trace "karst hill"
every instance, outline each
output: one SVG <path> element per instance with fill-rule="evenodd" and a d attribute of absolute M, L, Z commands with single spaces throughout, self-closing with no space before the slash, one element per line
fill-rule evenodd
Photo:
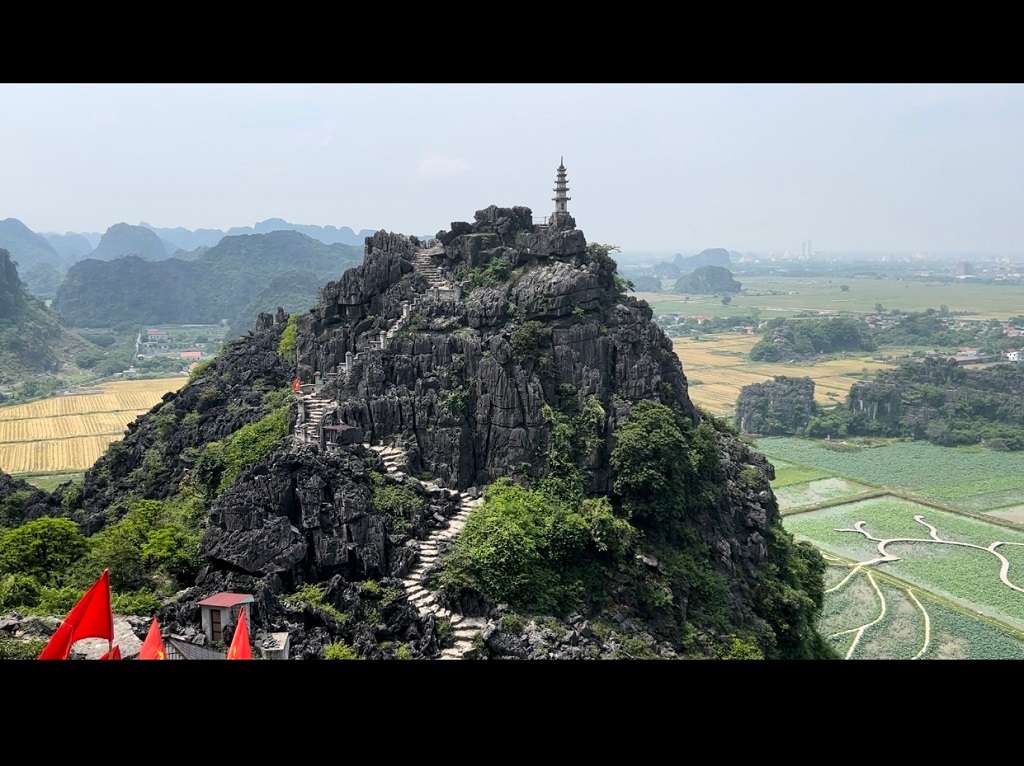
<path fill-rule="evenodd" d="M 135 424 L 88 473 L 81 492 L 57 491 L 62 509 L 90 535 L 140 517 L 140 498 L 161 503 L 165 518 L 146 505 L 146 519 L 175 519 L 200 540 L 194 567 L 178 569 L 179 592 L 162 607 L 161 622 L 199 642 L 197 602 L 219 590 L 254 594 L 255 631 L 289 631 L 296 656 L 317 657 L 344 645 L 365 657 L 807 657 L 828 654 L 812 625 L 822 597 L 823 564 L 818 554 L 783 532 L 769 482 L 773 469 L 725 424 L 702 415 L 689 400 L 684 370 L 646 303 L 630 296 L 606 247 L 588 242 L 564 207 L 538 223 L 528 207 L 488 207 L 426 241 L 382 230 L 367 238 L 363 262 L 322 288 L 318 304 L 303 315 L 261 315 L 256 327 Z"/>

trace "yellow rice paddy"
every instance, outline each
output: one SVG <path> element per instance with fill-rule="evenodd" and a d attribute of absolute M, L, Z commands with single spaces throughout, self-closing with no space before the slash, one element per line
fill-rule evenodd
<path fill-rule="evenodd" d="M 185 376 L 159 379 L 113 382 L 70 396 L 60 396 L 25 404 L 0 408 L 0 469 L 11 474 L 85 470 L 89 468 L 111 443 L 120 439 L 129 423 L 158 403 L 165 393 L 179 389 L 186 381 Z"/>
<path fill-rule="evenodd" d="M 836 359 L 808 365 L 760 362 L 750 362 L 747 354 L 760 338 L 752 335 L 726 335 L 722 334 L 698 341 L 691 338 L 673 338 L 673 347 L 682 362 L 684 371 L 690 382 L 689 394 L 695 404 L 713 413 L 725 416 L 733 414 L 740 389 L 744 386 L 769 380 L 775 376 L 810 377 L 815 381 L 815 399 L 819 404 L 828 405 L 842 402 L 850 388 L 859 379 L 853 375 L 872 374 L 891 365 L 865 357 Z"/>

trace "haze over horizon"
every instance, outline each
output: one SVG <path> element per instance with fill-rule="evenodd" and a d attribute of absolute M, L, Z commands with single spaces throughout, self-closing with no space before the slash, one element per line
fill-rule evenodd
<path fill-rule="evenodd" d="M 296 223 L 387 229 L 411 234 L 435 231 L 489 204 L 530 206 L 537 216 L 550 212 L 554 169 L 564 155 L 571 189 L 570 210 L 589 240 L 618 243 L 627 251 L 663 252 L 720 246 L 738 250 L 799 250 L 804 239 L 824 251 L 896 251 L 1020 253 L 1024 227 L 1018 213 L 1024 202 L 1024 161 L 1018 147 L 1024 124 L 1024 88 L 1014 85 L 1 85 L 0 218 L 17 217 L 35 231 L 103 231 L 115 222 L 226 229 L 277 216 Z"/>

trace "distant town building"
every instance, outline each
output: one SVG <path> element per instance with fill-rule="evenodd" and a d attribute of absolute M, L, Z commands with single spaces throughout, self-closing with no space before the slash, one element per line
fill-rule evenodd
<path fill-rule="evenodd" d="M 179 355 L 183 360 L 190 361 L 197 361 L 203 358 L 203 351 L 193 350 L 179 352 L 181 353 Z"/>
<path fill-rule="evenodd" d="M 989 354 L 983 353 L 979 348 L 963 348 L 957 353 L 947 358 L 959 365 L 978 364 L 993 361 L 993 356 Z"/>
<path fill-rule="evenodd" d="M 1008 361 L 1018 363 L 1022 361 L 1022 350 L 1011 350 L 1006 352 L 1006 357 Z"/>

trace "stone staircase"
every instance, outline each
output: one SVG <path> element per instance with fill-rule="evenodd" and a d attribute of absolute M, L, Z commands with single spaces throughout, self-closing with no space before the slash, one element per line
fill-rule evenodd
<path fill-rule="evenodd" d="M 432 614 L 436 618 L 449 620 L 454 632 L 454 646 L 442 649 L 441 660 L 463 659 L 466 653 L 473 648 L 473 639 L 486 624 L 482 618 L 470 617 L 449 610 L 439 605 L 434 592 L 426 588 L 424 584 L 428 574 L 438 563 L 445 547 L 461 533 L 471 510 L 482 502 L 482 498 L 472 499 L 460 494 L 459 511 L 450 518 L 447 528 L 433 530 L 425 540 L 415 542 L 417 553 L 416 562 L 403 580 L 408 598 L 423 619 Z M 404 451 L 395 447 L 371 446 L 382 458 L 389 474 L 394 475 L 406 471 L 407 465 Z M 431 490 L 441 489 L 435 482 L 424 483 Z M 453 489 L 448 491 L 457 495 Z"/>
<path fill-rule="evenodd" d="M 431 289 L 448 290 L 453 289 L 453 285 L 445 279 L 439 267 L 435 264 L 433 257 L 441 254 L 444 250 L 440 245 L 428 248 L 420 248 L 416 250 L 413 261 L 415 270 L 425 277 Z"/>
<path fill-rule="evenodd" d="M 304 414 L 302 422 L 297 425 L 293 437 L 296 441 L 304 443 L 319 443 L 320 431 L 320 426 L 325 415 L 336 406 L 336 402 L 331 399 L 320 398 L 314 393 L 300 396 L 300 405 Z"/>

